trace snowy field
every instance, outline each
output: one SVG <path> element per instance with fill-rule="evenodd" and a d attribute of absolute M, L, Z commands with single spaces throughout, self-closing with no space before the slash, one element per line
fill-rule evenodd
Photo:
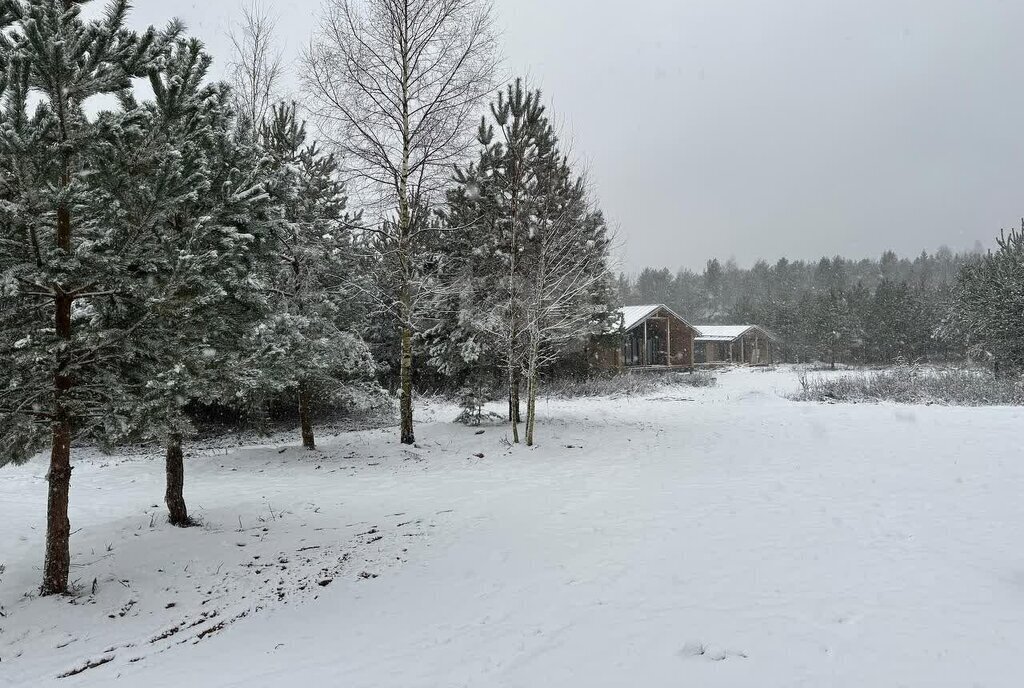
<path fill-rule="evenodd" d="M 1024 686 L 1024 409 L 797 403 L 783 397 L 799 388 L 794 369 L 725 371 L 712 389 L 673 388 L 642 398 L 543 402 L 538 449 L 508 448 L 503 427 L 478 431 L 449 423 L 456 410 L 438 405 L 420 411 L 419 449 L 401 448 L 390 429 L 323 437 L 320 453 L 302 453 L 290 436 L 260 448 L 192 448 L 185 495 L 203 527 L 179 531 L 164 523 L 160 456 L 79 457 L 72 484 L 73 569 L 79 592 L 73 599 L 37 599 L 45 504 L 44 463 L 0 471 L 0 686 L 264 687 L 294 685 L 356 688 L 561 687 Z"/>

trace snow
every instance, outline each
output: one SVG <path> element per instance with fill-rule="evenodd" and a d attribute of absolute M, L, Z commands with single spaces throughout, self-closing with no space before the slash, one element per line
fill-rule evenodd
<path fill-rule="evenodd" d="M 715 389 L 671 388 L 640 399 L 547 400 L 540 405 L 539 448 L 508 448 L 504 427 L 466 428 L 449 422 L 457 410 L 435 403 L 420 414 L 420 448 L 401 448 L 390 429 L 324 436 L 320 453 L 303 453 L 288 436 L 258 447 L 207 446 L 189 457 L 186 494 L 205 527 L 178 531 L 162 521 L 162 467 L 155 453 L 79 459 L 72 489 L 73 575 L 83 588 L 75 599 L 36 599 L 45 497 L 42 462 L 0 470 L 0 551 L 7 569 L 0 578 L 0 686 L 219 686 L 342 685 L 353 688 L 604 686 L 808 686 L 1019 686 L 1024 675 L 1024 499 L 1024 468 L 1018 444 L 1024 409 L 798 403 L 783 397 L 798 388 L 795 369 L 723 371 Z M 64 680 L 55 676 L 98 663 Z"/>
<path fill-rule="evenodd" d="M 752 325 L 726 326 L 700 325 L 695 327 L 699 334 L 696 338 L 699 341 L 733 341 L 755 326 Z"/>
<path fill-rule="evenodd" d="M 661 306 L 654 304 L 652 305 L 628 306 L 619 309 L 622 316 L 623 329 L 628 330 L 634 327 L 641 322 Z"/>
<path fill-rule="evenodd" d="M 663 304 L 652 304 L 650 305 L 628 306 L 619 309 L 623 323 L 623 331 L 628 331 L 645 320 L 651 315 L 660 309 L 664 309 L 676 316 L 680 320 L 686 321 L 673 311 Z"/>

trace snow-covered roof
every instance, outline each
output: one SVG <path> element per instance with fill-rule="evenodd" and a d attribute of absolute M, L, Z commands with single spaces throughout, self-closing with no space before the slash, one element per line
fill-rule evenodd
<path fill-rule="evenodd" d="M 760 327 L 755 325 L 740 325 L 730 326 L 705 325 L 696 327 L 698 334 L 695 341 L 710 341 L 731 342 L 746 334 L 749 330 L 756 329 L 765 336 L 771 339 L 775 339 L 774 335 Z"/>
<path fill-rule="evenodd" d="M 684 323 L 688 325 L 682 317 L 663 304 L 648 304 L 650 305 L 627 306 L 620 309 L 624 331 L 628 331 L 640 324 L 660 309 L 664 309 Z"/>

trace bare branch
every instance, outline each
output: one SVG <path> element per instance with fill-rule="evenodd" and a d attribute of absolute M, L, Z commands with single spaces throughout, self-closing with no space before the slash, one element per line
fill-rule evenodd
<path fill-rule="evenodd" d="M 257 128 L 268 115 L 271 105 L 282 96 L 280 91 L 283 74 L 283 62 L 281 50 L 274 44 L 277 22 L 257 0 L 244 8 L 242 21 L 227 34 L 233 46 L 233 56 L 229 66 L 231 83 L 237 112 Z"/>

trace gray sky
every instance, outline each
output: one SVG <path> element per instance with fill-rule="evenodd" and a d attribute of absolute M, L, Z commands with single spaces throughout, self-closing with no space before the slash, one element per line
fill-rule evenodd
<path fill-rule="evenodd" d="M 1014 0 L 593 0 L 495 0 L 509 75 L 526 74 L 545 90 L 552 108 L 571 139 L 575 155 L 588 169 L 603 209 L 621 234 L 623 268 L 700 266 L 712 256 L 748 264 L 761 257 L 817 258 L 823 255 L 876 256 L 886 249 L 912 255 L 947 244 L 956 251 L 971 247 L 977 239 L 989 246 L 1000 227 L 1015 225 L 1024 213 L 1024 78 L 1023 2 Z M 239 12 L 238 0 L 137 0 L 133 23 L 161 23 L 176 15 L 206 42 L 222 67 L 228 55 L 227 29 Z M 321 0 L 264 1 L 278 14 L 286 54 L 295 55 L 311 34 Z"/>

